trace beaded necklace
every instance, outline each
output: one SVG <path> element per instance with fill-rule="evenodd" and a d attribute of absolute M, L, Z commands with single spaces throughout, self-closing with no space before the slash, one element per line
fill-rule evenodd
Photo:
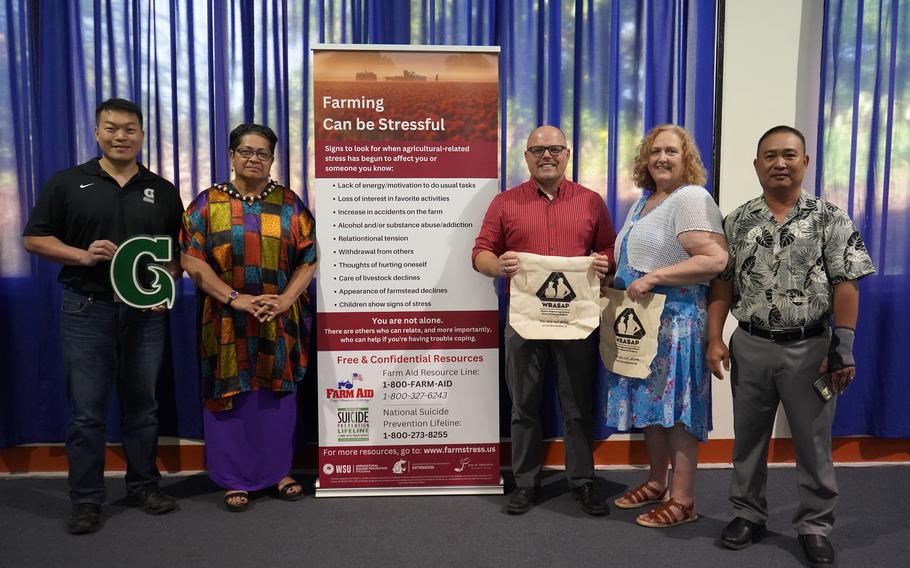
<path fill-rule="evenodd" d="M 243 196 L 232 183 L 227 182 L 216 185 L 219 189 L 229 194 L 230 196 L 251 204 L 258 200 L 264 200 L 278 185 L 275 181 L 270 179 L 264 189 L 259 194 Z"/>

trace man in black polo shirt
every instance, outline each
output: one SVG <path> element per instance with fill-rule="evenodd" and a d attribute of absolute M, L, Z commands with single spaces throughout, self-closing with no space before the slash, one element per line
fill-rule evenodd
<path fill-rule="evenodd" d="M 161 514 L 178 509 L 176 501 L 159 490 L 160 474 L 156 465 L 158 431 L 156 385 L 162 363 L 167 320 L 163 305 L 149 310 L 135 309 L 115 299 L 110 280 L 110 262 L 119 244 L 136 234 L 173 236 L 175 248 L 183 209 L 181 199 L 173 185 L 135 161 L 143 144 L 142 111 L 132 102 L 113 98 L 100 104 L 96 111 L 95 137 L 103 156 L 56 174 L 44 186 L 24 231 L 24 245 L 27 251 L 63 265 L 58 278 L 64 285 L 61 309 L 61 330 L 64 358 L 66 390 L 72 409 L 66 442 L 72 512 L 67 528 L 75 535 L 99 529 L 101 506 L 105 499 L 104 464 L 107 413 L 112 389 L 115 385 L 120 399 L 122 422 L 122 444 L 128 465 L 126 476 L 127 491 L 147 514 Z M 179 264 L 176 260 L 168 267 L 175 276 L 179 274 Z"/>

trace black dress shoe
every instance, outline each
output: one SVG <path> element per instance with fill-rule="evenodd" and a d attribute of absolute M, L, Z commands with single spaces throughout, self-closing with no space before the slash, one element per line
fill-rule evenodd
<path fill-rule="evenodd" d="M 835 552 L 828 538 L 824 535 L 810 534 L 800 534 L 798 539 L 806 559 L 813 568 L 819 566 L 828 566 L 834 564 Z"/>
<path fill-rule="evenodd" d="M 743 549 L 758 541 L 764 534 L 766 529 L 764 523 L 755 523 L 744 518 L 740 517 L 735 517 L 723 530 L 720 539 L 721 544 L 727 548 L 737 550 Z"/>
<path fill-rule="evenodd" d="M 79 503 L 73 505 L 71 515 L 67 525 L 68 532 L 75 535 L 91 533 L 100 528 L 101 505 L 94 503 Z"/>
<path fill-rule="evenodd" d="M 596 490 L 593 481 L 587 481 L 581 485 L 572 489 L 572 493 L 575 499 L 579 501 L 580 506 L 585 513 L 595 516 L 605 516 L 609 514 L 609 509 L 603 496 L 599 495 Z"/>
<path fill-rule="evenodd" d="M 140 508 L 147 513 L 153 515 L 158 515 L 167 513 L 179 509 L 178 505 L 175 499 L 161 491 L 157 485 L 152 485 L 141 488 L 134 496 L 134 498 Z"/>
<path fill-rule="evenodd" d="M 509 496 L 506 506 L 506 510 L 509 514 L 516 515 L 524 514 L 530 510 L 534 502 L 536 494 L 535 488 L 531 487 L 517 487 Z"/>

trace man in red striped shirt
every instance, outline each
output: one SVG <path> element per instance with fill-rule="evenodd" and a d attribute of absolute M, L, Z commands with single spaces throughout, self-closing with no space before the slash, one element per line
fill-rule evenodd
<path fill-rule="evenodd" d="M 530 180 L 495 197 L 486 214 L 472 254 L 474 268 L 485 275 L 510 279 L 521 269 L 517 256 L 519 252 L 568 257 L 594 255 L 594 270 L 603 279 L 612 271 L 615 233 L 606 205 L 600 195 L 565 178 L 565 172 L 571 153 L 564 134 L 558 128 L 544 125 L 534 130 L 529 137 L 525 157 L 531 176 Z M 586 513 L 601 516 L 610 513 L 605 500 L 596 490 L 594 479 L 593 448 L 592 387 L 597 367 L 596 333 L 583 340 L 525 340 L 507 324 L 504 334 L 507 385 L 512 399 L 511 430 L 513 471 L 517 487 L 507 501 L 506 512 L 519 515 L 530 510 L 539 489 L 542 464 L 542 433 L 539 409 L 544 375 L 548 360 L 552 359 L 557 372 L 557 387 L 563 416 L 566 472 L 574 495 Z"/>

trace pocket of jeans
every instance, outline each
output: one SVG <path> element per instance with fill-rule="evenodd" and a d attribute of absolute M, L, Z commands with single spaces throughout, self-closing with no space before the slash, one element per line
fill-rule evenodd
<path fill-rule="evenodd" d="M 90 298 L 76 294 L 71 292 L 65 291 L 62 296 L 61 311 L 63 314 L 74 315 L 79 314 L 85 311 L 91 301 Z"/>

